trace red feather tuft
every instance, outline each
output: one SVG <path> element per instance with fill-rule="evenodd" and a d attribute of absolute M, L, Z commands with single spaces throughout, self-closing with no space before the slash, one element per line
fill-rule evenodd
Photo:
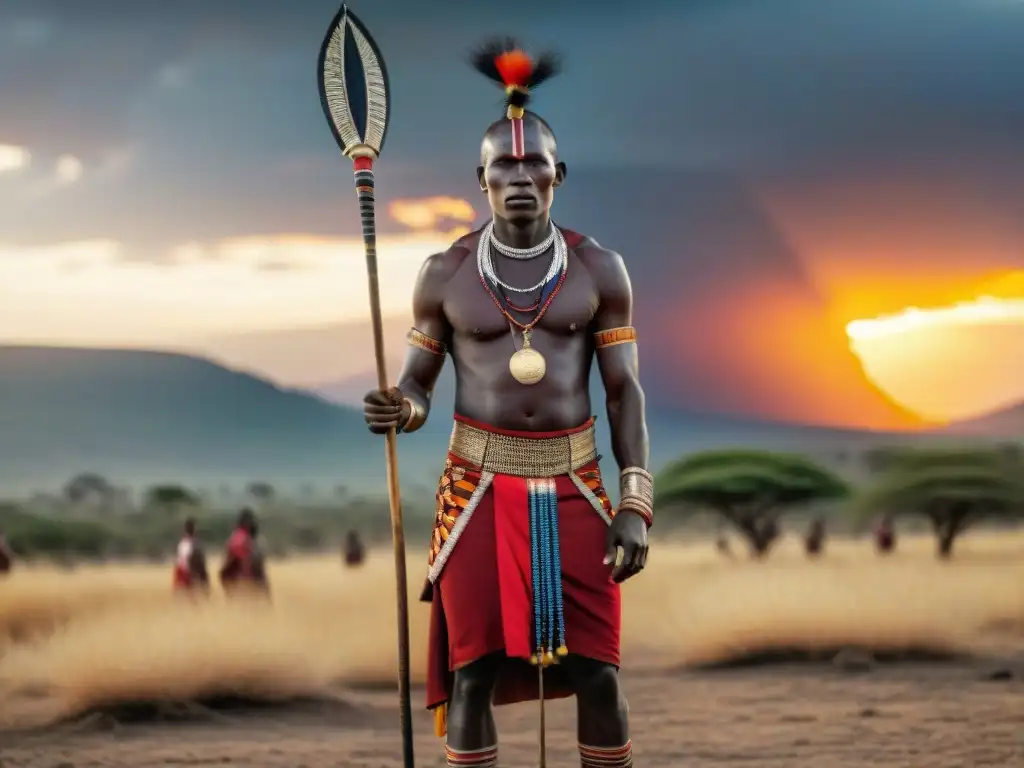
<path fill-rule="evenodd" d="M 534 62 L 523 50 L 513 50 L 502 53 L 494 58 L 494 64 L 506 86 L 527 86 L 534 72 Z"/>

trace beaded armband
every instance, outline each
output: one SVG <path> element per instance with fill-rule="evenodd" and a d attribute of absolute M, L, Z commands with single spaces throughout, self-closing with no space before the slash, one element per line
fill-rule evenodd
<path fill-rule="evenodd" d="M 600 349 L 604 348 L 637 341 L 637 333 L 633 326 L 608 329 L 596 332 L 594 335 L 596 349 Z"/>
<path fill-rule="evenodd" d="M 653 523 L 653 477 L 651 473 L 639 467 L 627 467 L 620 472 L 620 510 L 629 510 L 638 514 L 643 518 L 649 528 Z"/>
<path fill-rule="evenodd" d="M 419 348 L 436 355 L 443 356 L 446 354 L 446 348 L 443 343 L 430 337 L 414 328 L 412 328 L 407 335 L 409 345 L 415 347 Z"/>
<path fill-rule="evenodd" d="M 403 398 L 403 402 L 409 405 L 409 417 L 401 426 L 400 431 L 404 433 L 410 433 L 416 431 L 425 423 L 427 415 L 425 409 L 416 401 L 409 398 Z"/>

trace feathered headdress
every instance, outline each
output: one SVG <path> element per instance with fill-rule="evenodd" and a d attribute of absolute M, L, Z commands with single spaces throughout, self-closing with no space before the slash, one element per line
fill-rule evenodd
<path fill-rule="evenodd" d="M 507 106 L 507 116 L 512 122 L 514 156 L 521 157 L 525 154 L 523 127 L 523 118 L 531 90 L 557 74 L 560 69 L 560 59 L 556 53 L 544 53 L 535 61 L 511 38 L 501 38 L 488 41 L 475 50 L 471 56 L 471 62 L 474 68 L 488 78 L 504 88 Z"/>

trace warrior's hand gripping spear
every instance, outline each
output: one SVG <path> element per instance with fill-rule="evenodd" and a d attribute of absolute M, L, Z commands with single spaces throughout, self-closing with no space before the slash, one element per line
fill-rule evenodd
<path fill-rule="evenodd" d="M 375 209 L 373 164 L 379 156 L 385 137 L 390 110 L 387 72 L 380 51 L 364 26 L 344 5 L 331 23 L 321 49 L 318 72 L 322 105 L 335 139 L 345 155 L 353 160 L 355 181 L 360 210 L 368 276 L 370 305 L 378 384 L 382 391 L 388 388 L 384 354 L 376 252 Z M 399 644 L 399 687 L 404 767 L 414 767 L 411 714 L 409 664 L 409 621 L 404 532 L 397 469 L 396 431 L 393 427 L 386 435 L 386 464 L 396 573 Z"/>

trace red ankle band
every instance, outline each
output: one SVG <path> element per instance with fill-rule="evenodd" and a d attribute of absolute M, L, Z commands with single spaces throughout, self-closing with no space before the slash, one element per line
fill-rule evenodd
<path fill-rule="evenodd" d="M 631 742 L 628 741 L 625 745 L 618 747 L 594 747 L 580 744 L 579 749 L 582 768 L 632 768 L 633 762 L 632 757 Z"/>
<path fill-rule="evenodd" d="M 448 768 L 495 768 L 497 764 L 497 746 L 475 750 L 456 750 L 446 745 L 446 755 Z"/>

